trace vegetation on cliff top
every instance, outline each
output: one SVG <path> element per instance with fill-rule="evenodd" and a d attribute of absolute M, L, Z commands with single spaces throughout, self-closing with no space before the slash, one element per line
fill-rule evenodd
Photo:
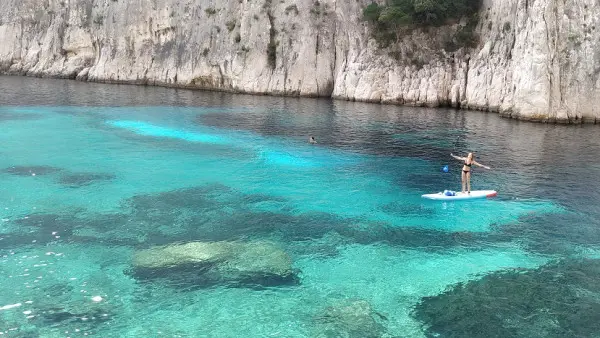
<path fill-rule="evenodd" d="M 383 6 L 373 2 L 363 9 L 363 18 L 372 24 L 372 29 L 373 35 L 382 45 L 386 46 L 393 41 L 397 41 L 400 36 L 409 31 L 417 28 L 436 27 L 457 22 L 463 18 L 468 19 L 466 26 L 469 28 L 468 37 L 462 37 L 459 42 L 466 46 L 473 45 L 475 41 L 471 35 L 478 19 L 478 12 L 482 4 L 482 0 L 388 0 Z M 460 33 L 465 36 L 465 31 Z"/>

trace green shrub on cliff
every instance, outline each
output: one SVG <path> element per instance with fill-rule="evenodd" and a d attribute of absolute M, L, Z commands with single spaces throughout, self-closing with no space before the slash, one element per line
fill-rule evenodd
<path fill-rule="evenodd" d="M 477 12 L 481 6 L 482 0 L 390 0 L 384 5 L 379 5 L 376 3 L 372 3 L 363 10 L 364 19 L 379 24 L 397 25 L 414 24 L 424 26 L 439 26 L 451 21 L 459 19 L 464 16 L 468 16 Z"/>
<path fill-rule="evenodd" d="M 388 0 L 383 6 L 376 3 L 372 3 L 363 9 L 363 18 L 372 24 L 373 35 L 377 40 L 386 45 L 400 34 L 410 29 L 442 25 L 456 22 L 465 16 L 469 19 L 470 23 L 477 20 L 477 14 L 482 4 L 482 0 Z"/>

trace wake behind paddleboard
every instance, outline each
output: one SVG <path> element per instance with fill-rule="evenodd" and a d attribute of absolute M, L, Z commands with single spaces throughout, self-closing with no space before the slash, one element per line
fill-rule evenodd
<path fill-rule="evenodd" d="M 465 193 L 459 192 L 452 194 L 447 194 L 443 192 L 432 194 L 425 194 L 421 196 L 424 198 L 434 200 L 442 200 L 449 201 L 464 200 L 477 199 L 488 198 L 497 196 L 497 192 L 493 190 L 476 190 L 469 193 Z"/>

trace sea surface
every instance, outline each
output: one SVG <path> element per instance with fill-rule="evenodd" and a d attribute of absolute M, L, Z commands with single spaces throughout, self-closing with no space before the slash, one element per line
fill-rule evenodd
<path fill-rule="evenodd" d="M 500 118 L 493 113 L 405 107 L 305 98 L 286 98 L 17 77 L 0 77 L 0 337 L 581 337 L 600 337 L 600 129 L 594 125 L 573 126 L 536 124 Z M 421 199 L 421 194 L 460 189 L 460 163 L 449 156 L 471 152 L 492 170 L 473 168 L 473 190 L 496 189 L 498 198 L 463 202 L 440 202 Z M 318 144 L 309 144 L 308 136 L 314 136 Z"/>

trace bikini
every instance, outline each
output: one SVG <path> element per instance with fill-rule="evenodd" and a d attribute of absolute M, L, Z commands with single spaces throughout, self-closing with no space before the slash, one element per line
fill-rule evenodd
<path fill-rule="evenodd" d="M 470 168 L 472 165 L 472 163 L 468 164 L 465 162 L 464 161 L 464 165 Z M 463 168 L 463 173 L 470 173 L 470 169 L 468 170 L 464 170 Z"/>

